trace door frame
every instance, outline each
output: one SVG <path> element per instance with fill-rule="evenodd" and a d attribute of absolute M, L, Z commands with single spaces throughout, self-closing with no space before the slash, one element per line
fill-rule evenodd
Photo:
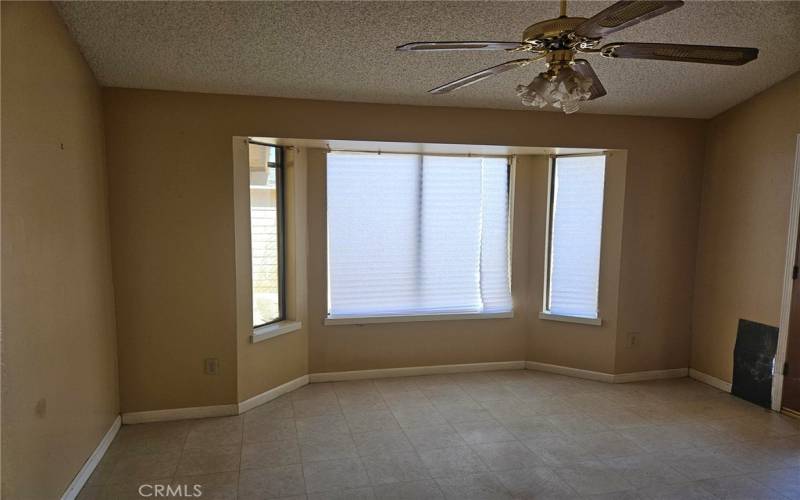
<path fill-rule="evenodd" d="M 798 226 L 800 222 L 800 134 L 797 134 L 790 210 L 787 237 L 780 318 L 778 341 L 773 372 L 772 395 L 772 410 L 781 411 L 783 380 L 783 368 L 786 358 L 789 330 L 789 325 L 793 284 L 792 274 L 796 259 L 796 255 L 798 235 Z"/>

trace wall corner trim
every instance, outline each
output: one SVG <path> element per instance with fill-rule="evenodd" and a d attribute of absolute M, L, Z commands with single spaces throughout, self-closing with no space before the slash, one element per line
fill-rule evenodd
<path fill-rule="evenodd" d="M 118 414 L 108 431 L 105 434 L 98 445 L 62 495 L 61 500 L 74 500 L 78 495 L 105 454 L 119 430 L 122 422 L 121 418 Z"/>
<path fill-rule="evenodd" d="M 181 408 L 124 413 L 122 415 L 122 424 L 135 424 L 166 421 L 205 418 L 238 415 L 238 404 L 229 404 L 225 405 Z"/>
<path fill-rule="evenodd" d="M 613 380 L 614 383 L 624 383 L 641 381 L 676 378 L 683 378 L 688 376 L 689 372 L 689 368 L 674 368 L 676 369 L 653 370 L 615 374 Z"/>
<path fill-rule="evenodd" d="M 651 380 L 675 378 L 682 378 L 687 376 L 689 372 L 688 368 L 682 368 L 659 370 L 655 370 L 614 374 L 581 369 L 566 366 L 550 364 L 532 361 L 526 361 L 526 369 L 541 371 L 591 380 L 599 381 L 609 383 L 624 383 Z"/>
<path fill-rule="evenodd" d="M 122 413 L 122 423 L 126 425 L 177 420 L 207 418 L 239 415 L 256 407 L 266 403 L 282 395 L 297 389 L 309 383 L 309 375 L 304 375 L 236 404 L 156 410 L 126 413 Z"/>
<path fill-rule="evenodd" d="M 241 414 L 254 408 L 277 398 L 282 395 L 295 390 L 309 383 L 309 375 L 304 375 L 274 388 L 268 390 L 239 403 L 238 404 L 238 414 Z"/>
<path fill-rule="evenodd" d="M 706 384 L 728 393 L 732 392 L 731 391 L 732 384 L 728 382 L 722 380 L 700 371 L 690 368 L 689 371 L 689 377 L 698 381 Z"/>
<path fill-rule="evenodd" d="M 493 362 L 458 364 L 392 368 L 349 371 L 312 373 L 309 377 L 309 383 L 340 381 L 410 376 L 475 372 L 501 370 L 521 370 L 525 368 L 525 361 L 502 361 L 500 362 Z"/>
<path fill-rule="evenodd" d="M 615 375 L 606 373 L 582 369 L 533 361 L 526 361 L 526 369 L 533 370 L 541 371 L 574 377 L 591 380 L 613 383 Z"/>

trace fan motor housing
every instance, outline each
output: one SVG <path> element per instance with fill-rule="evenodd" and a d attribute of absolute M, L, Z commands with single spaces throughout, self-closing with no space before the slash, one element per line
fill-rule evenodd
<path fill-rule="evenodd" d="M 525 29 L 522 37 L 524 42 L 531 42 L 535 40 L 541 40 L 554 39 L 560 37 L 564 32 L 574 31 L 575 28 L 586 20 L 586 18 L 580 17 L 569 17 L 564 16 L 539 22 L 532 25 Z"/>

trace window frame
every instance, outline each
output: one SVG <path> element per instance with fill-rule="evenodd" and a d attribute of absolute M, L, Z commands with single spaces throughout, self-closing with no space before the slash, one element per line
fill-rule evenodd
<path fill-rule="evenodd" d="M 601 208 L 601 217 L 600 260 L 598 264 L 598 280 L 596 301 L 597 305 L 596 317 L 591 317 L 555 314 L 550 312 L 550 296 L 552 273 L 552 246 L 556 172 L 558 158 L 602 156 L 606 158 L 604 168 L 607 168 L 608 151 L 601 152 L 549 155 L 548 168 L 548 184 L 545 245 L 543 290 L 542 310 L 539 314 L 540 319 L 597 326 L 602 325 L 602 320 L 600 306 L 600 296 L 602 261 L 603 235 L 605 204 L 605 181 L 603 192 L 603 204 Z"/>
<path fill-rule="evenodd" d="M 268 168 L 275 168 L 276 202 L 277 247 L 278 269 L 278 305 L 279 313 L 277 318 L 271 321 L 251 326 L 254 332 L 260 329 L 286 321 L 286 283 L 285 248 L 285 184 L 284 180 L 285 154 L 283 146 L 253 140 L 248 138 L 246 143 L 262 146 L 275 148 L 275 163 L 267 161 Z M 253 275 L 252 240 L 252 233 L 250 233 L 250 242 L 251 256 L 250 261 L 251 295 L 253 287 L 252 283 Z M 249 204 L 248 220 L 252 228 L 252 205 Z M 251 316 L 254 305 L 252 295 L 250 302 Z M 249 154 L 248 156 L 248 169 L 249 167 Z"/>
<path fill-rule="evenodd" d="M 417 155 L 415 156 L 478 157 L 501 158 L 506 159 L 507 191 L 507 236 L 506 240 L 508 260 L 508 273 L 509 287 L 512 297 L 511 310 L 503 312 L 433 313 L 411 314 L 363 315 L 332 314 L 330 307 L 331 302 L 330 293 L 330 233 L 327 195 L 324 204 L 326 257 L 325 259 L 326 295 L 325 315 L 323 321 L 324 326 L 347 325 L 359 325 L 389 323 L 401 323 L 427 321 L 455 320 L 494 319 L 514 319 L 515 304 L 513 298 L 513 235 L 516 162 L 516 155 L 507 155 L 448 153 L 394 152 L 342 150 L 333 150 L 329 148 L 326 153 L 340 152 L 345 153 Z M 328 165 L 326 161 L 325 175 L 327 192 Z"/>

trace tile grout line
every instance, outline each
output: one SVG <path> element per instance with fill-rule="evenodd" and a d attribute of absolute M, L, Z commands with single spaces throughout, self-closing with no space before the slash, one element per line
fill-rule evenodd
<path fill-rule="evenodd" d="M 431 472 L 427 467 L 420 455 L 418 449 L 412 444 L 412 446 L 420 461 L 426 469 L 427 474 L 431 477 L 431 479 L 439 492 L 441 493 L 443 498 L 446 498 L 446 494 L 439 481 Z M 418 390 L 422 393 L 425 398 L 429 400 L 427 396 L 419 385 L 415 384 Z M 447 425 L 452 428 L 453 432 L 457 432 L 450 424 L 446 419 L 444 419 Z M 406 433 L 406 429 L 401 425 L 400 425 L 402 432 L 408 437 Z M 438 410 L 432 402 L 431 405 L 438 413 Z"/>
<path fill-rule="evenodd" d="M 437 490 L 441 493 L 443 498 L 445 498 L 445 494 L 439 483 L 435 477 L 431 474 L 423 460 L 417 448 L 413 443 L 407 433 L 406 428 L 401 425 L 400 424 L 390 406 L 383 397 L 382 393 L 381 396 L 386 404 L 389 411 L 397 422 L 400 429 L 403 434 L 406 438 L 411 444 L 413 451 L 415 455 L 426 470 L 426 473 L 435 486 Z"/>
<path fill-rule="evenodd" d="M 189 436 L 195 424 L 194 422 L 188 424 L 188 428 L 185 436 L 183 442 L 179 455 L 175 470 L 171 478 L 171 482 L 176 482 L 178 475 L 178 469 L 182 461 L 185 450 L 185 448 L 189 438 Z"/>
<path fill-rule="evenodd" d="M 307 484 L 305 462 L 302 449 L 302 446 L 300 442 L 300 436 L 299 432 L 297 428 L 297 421 L 298 417 L 296 413 L 295 406 L 295 399 L 290 399 L 290 403 L 292 410 L 292 416 L 298 448 L 298 453 L 300 460 L 301 474 L 303 478 L 303 488 L 304 494 L 307 498 L 310 492 Z M 311 418 L 309 417 L 299 417 L 302 418 Z M 338 403 L 338 396 L 337 398 L 337 405 Z"/>
<path fill-rule="evenodd" d="M 354 446 L 354 450 L 359 464 L 364 472 L 367 481 L 367 485 L 372 489 L 371 481 L 365 467 L 354 439 L 352 429 L 343 409 L 341 403 L 338 392 L 336 390 L 336 382 L 332 382 L 332 390 L 336 399 L 337 405 L 339 409 L 339 413 L 345 424 L 348 430 L 348 434 Z M 355 489 L 354 487 L 349 489 Z"/>
<path fill-rule="evenodd" d="M 245 418 L 242 413 L 238 415 L 241 420 L 241 441 L 239 466 L 237 471 L 236 490 L 236 498 L 240 497 L 239 496 L 239 492 L 241 481 L 242 465 L 244 457 L 244 444 Z"/>

